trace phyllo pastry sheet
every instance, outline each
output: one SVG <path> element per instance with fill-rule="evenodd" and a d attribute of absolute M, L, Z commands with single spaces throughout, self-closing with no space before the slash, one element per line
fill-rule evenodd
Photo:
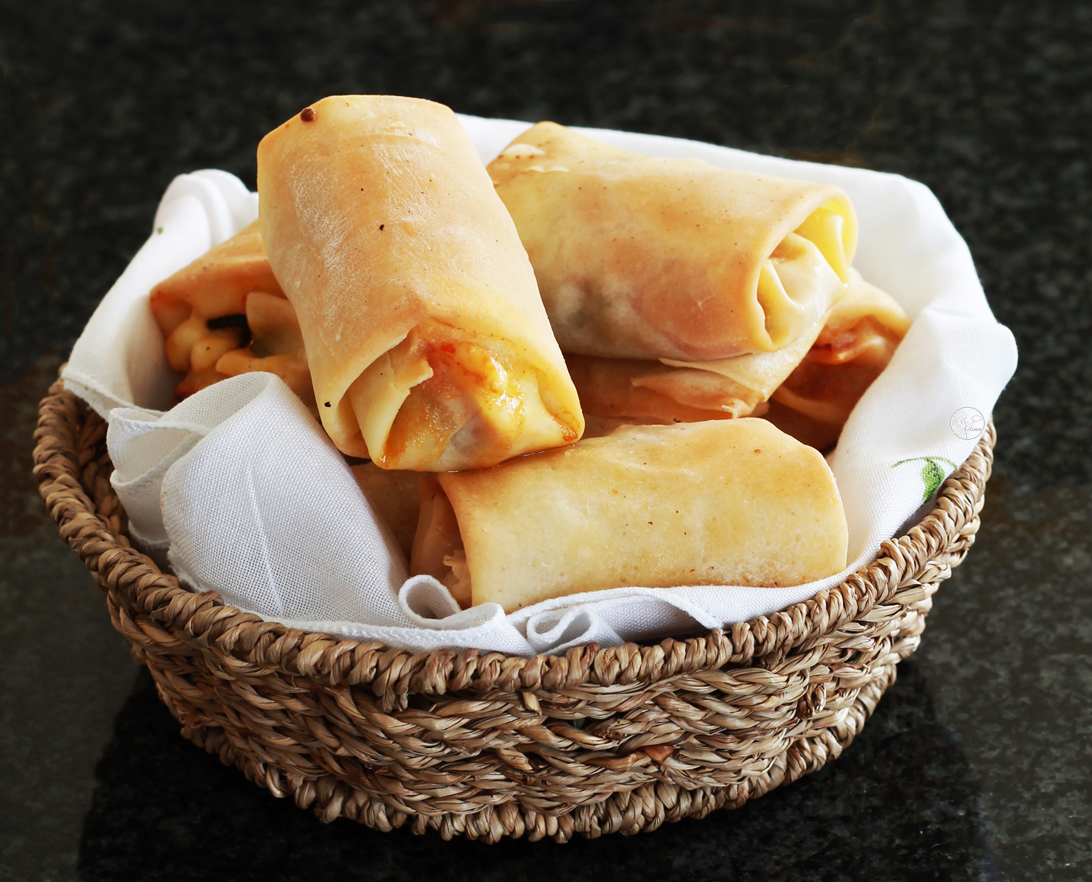
<path fill-rule="evenodd" d="M 345 454 L 370 458 L 381 467 L 428 471 L 486 467 L 513 456 L 573 442 L 584 430 L 580 406 L 540 297 L 533 272 L 512 221 L 496 193 L 470 139 L 450 109 L 430 101 L 384 96 L 334 96 L 315 103 L 265 137 L 257 150 L 261 229 L 275 274 L 300 319 L 321 421 L 334 442 Z"/>

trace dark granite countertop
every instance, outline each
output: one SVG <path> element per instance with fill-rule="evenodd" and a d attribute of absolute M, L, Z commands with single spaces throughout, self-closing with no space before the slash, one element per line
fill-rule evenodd
<path fill-rule="evenodd" d="M 3 565 L 0 569 L 0 879 L 294 879 L 826 879 L 1092 880 L 1092 261 L 1092 52 L 1092 8 L 1065 3 L 882 2 L 767 4 L 511 0 L 269 4 L 0 1 L 0 213 L 3 277 L 0 311 Z M 937 595 L 922 643 L 851 748 L 819 772 L 737 809 L 630 838 L 488 845 L 377 832 L 343 821 L 324 826 L 288 801 L 277 800 L 183 739 L 110 621 L 93 579 L 56 533 L 31 476 L 31 436 L 40 399 L 93 308 L 147 236 L 158 198 L 175 174 L 205 167 L 227 168 L 253 187 L 255 144 L 266 131 L 317 97 L 340 92 L 383 92 L 431 97 L 466 113 L 671 134 L 780 155 L 852 164 L 905 174 L 931 187 L 969 243 L 995 314 L 1017 335 L 1021 367 L 996 408 L 997 459 L 977 544 Z"/>

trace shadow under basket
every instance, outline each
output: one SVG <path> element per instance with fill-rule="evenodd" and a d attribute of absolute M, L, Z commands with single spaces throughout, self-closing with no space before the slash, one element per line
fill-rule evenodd
<path fill-rule="evenodd" d="M 896 664 L 916 650 L 935 591 L 974 543 L 996 436 L 992 422 L 968 460 L 942 484 L 933 510 L 905 536 L 884 543 L 877 559 L 834 588 L 776 613 L 689 639 L 668 639 L 654 645 L 581 646 L 559 655 L 529 658 L 474 650 L 440 650 L 424 653 L 292 629 L 225 604 L 217 592 L 193 593 L 129 545 L 126 516 L 111 486 L 104 422 L 57 381 L 41 404 L 34 459 L 40 490 L 62 535 L 98 578 L 114 625 L 130 642 L 135 659 L 149 668 L 163 701 L 191 740 L 278 796 L 289 796 L 327 822 L 342 815 L 383 831 L 402 826 L 494 842 L 506 836 L 566 840 L 575 834 L 634 833 L 744 802 L 820 768 L 851 742 L 896 676 Z"/>

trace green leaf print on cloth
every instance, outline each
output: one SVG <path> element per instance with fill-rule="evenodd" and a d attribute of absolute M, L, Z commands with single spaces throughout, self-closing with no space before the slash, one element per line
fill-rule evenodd
<path fill-rule="evenodd" d="M 924 462 L 921 474 L 924 487 L 922 502 L 928 502 L 936 493 L 948 474 L 956 469 L 957 465 L 949 459 L 938 456 L 926 456 L 901 460 L 892 465 L 892 469 L 910 462 Z M 937 462 L 942 462 L 951 466 L 951 470 L 946 473 Z"/>

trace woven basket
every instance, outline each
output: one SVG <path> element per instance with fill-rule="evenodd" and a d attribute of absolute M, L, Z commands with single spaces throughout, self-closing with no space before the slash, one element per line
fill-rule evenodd
<path fill-rule="evenodd" d="M 226 605 L 216 592 L 192 593 L 128 544 L 125 513 L 110 485 L 104 422 L 57 381 L 41 404 L 34 459 L 41 492 L 64 537 L 99 579 L 114 626 L 131 642 L 134 657 L 149 668 L 162 698 L 188 738 L 279 796 L 289 795 L 326 822 L 343 815 L 383 831 L 402 826 L 494 842 L 505 836 L 567 840 L 574 834 L 634 833 L 744 802 L 823 766 L 850 743 L 896 676 L 896 664 L 916 649 L 936 587 L 964 557 L 976 534 L 995 440 L 992 423 L 968 460 L 942 484 L 934 509 L 904 537 L 884 543 L 877 560 L 832 589 L 777 613 L 694 638 L 602 649 L 590 644 L 556 656 L 528 658 L 474 650 L 444 650 L 415 654 L 383 645 L 294 630 Z"/>

